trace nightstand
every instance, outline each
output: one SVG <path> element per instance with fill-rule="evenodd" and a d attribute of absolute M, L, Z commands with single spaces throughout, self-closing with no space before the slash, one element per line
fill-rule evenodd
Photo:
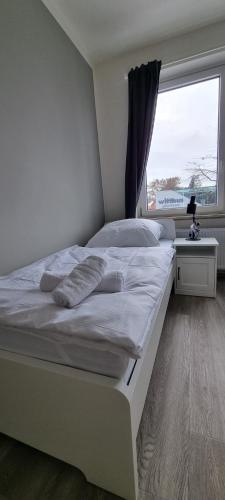
<path fill-rule="evenodd" d="M 215 238 L 203 238 L 197 241 L 187 240 L 184 238 L 176 238 L 174 241 L 174 247 L 176 250 L 176 268 L 175 291 L 176 294 L 190 295 L 212 297 L 216 297 L 217 269 L 217 251 L 218 243 Z"/>

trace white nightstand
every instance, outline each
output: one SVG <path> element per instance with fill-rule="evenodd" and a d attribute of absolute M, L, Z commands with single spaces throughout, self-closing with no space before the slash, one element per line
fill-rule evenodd
<path fill-rule="evenodd" d="M 217 249 L 218 243 L 215 238 L 203 238 L 198 241 L 191 241 L 184 238 L 176 238 L 174 241 L 174 246 L 176 250 L 176 267 L 175 294 L 191 295 L 211 297 L 216 297 L 217 270 Z"/>

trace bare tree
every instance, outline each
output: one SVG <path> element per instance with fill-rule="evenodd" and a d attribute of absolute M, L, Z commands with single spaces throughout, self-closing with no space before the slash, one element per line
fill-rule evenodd
<path fill-rule="evenodd" d="M 149 185 L 150 189 L 156 192 L 156 191 L 167 190 L 172 190 L 176 189 L 179 185 L 181 181 L 180 177 L 176 176 L 175 177 L 171 177 L 163 179 L 154 179 Z"/>
<path fill-rule="evenodd" d="M 212 155 L 207 155 L 195 160 L 188 162 L 189 167 L 185 169 L 191 173 L 191 179 L 193 176 L 198 176 L 198 180 L 203 181 L 206 179 L 211 182 L 215 182 L 216 184 L 217 176 L 217 165 L 215 165 L 217 161 L 217 157 Z"/>
<path fill-rule="evenodd" d="M 193 190 L 200 187 L 202 183 L 201 181 L 200 174 L 193 174 L 190 179 L 189 185 L 188 187 Z"/>

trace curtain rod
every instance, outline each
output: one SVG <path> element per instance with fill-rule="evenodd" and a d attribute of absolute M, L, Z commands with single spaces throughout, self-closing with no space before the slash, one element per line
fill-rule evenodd
<path fill-rule="evenodd" d="M 222 54 L 224 51 L 224 56 L 225 54 L 225 46 L 220 47 L 196 54 L 191 56 L 166 63 L 162 63 L 161 71 L 164 70 L 183 64 L 197 60 L 201 58 Z M 128 79 L 128 75 L 127 73 L 124 77 L 125 81 L 126 80 Z"/>

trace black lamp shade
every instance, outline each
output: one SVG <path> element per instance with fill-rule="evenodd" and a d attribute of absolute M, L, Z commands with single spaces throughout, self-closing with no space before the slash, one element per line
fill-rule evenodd
<path fill-rule="evenodd" d="M 194 215 L 196 211 L 196 209 L 195 196 L 191 196 L 190 202 L 187 206 L 187 214 L 191 214 Z"/>

